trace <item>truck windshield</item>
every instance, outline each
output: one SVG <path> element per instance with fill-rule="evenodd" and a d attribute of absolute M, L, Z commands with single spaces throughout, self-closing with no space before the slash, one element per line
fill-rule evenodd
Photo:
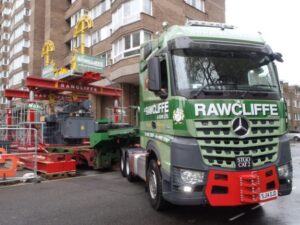
<path fill-rule="evenodd" d="M 228 51 L 220 52 L 208 52 L 188 50 L 176 50 L 172 56 L 175 75 L 175 82 L 177 94 L 190 98 L 199 98 L 208 94 L 217 94 L 219 95 L 226 92 L 242 92 L 238 95 L 243 96 L 244 94 L 263 93 L 267 95 L 269 93 L 279 93 L 279 87 L 277 77 L 273 63 L 267 55 L 255 52 L 232 52 Z"/>

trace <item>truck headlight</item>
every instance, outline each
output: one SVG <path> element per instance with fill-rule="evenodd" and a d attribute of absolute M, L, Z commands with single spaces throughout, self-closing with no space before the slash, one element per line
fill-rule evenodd
<path fill-rule="evenodd" d="M 184 184 L 193 185 L 199 184 L 203 183 L 204 179 L 204 172 L 196 171 L 181 169 L 180 170 L 180 174 L 181 180 L 182 180 Z"/>
<path fill-rule="evenodd" d="M 202 191 L 203 186 L 205 182 L 206 176 L 206 172 L 179 168 L 175 167 L 172 167 L 172 184 L 173 190 L 178 191 L 189 193 L 192 192 L 197 192 Z"/>
<path fill-rule="evenodd" d="M 277 168 L 279 177 L 282 178 L 286 178 L 290 176 L 290 172 L 288 164 L 286 164 Z"/>

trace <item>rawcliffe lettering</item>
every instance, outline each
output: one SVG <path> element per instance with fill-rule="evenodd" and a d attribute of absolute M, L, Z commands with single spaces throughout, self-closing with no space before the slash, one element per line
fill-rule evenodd
<path fill-rule="evenodd" d="M 147 115 L 154 115 L 164 113 L 168 113 L 169 111 L 169 107 L 168 102 L 163 102 L 161 103 L 149 106 L 144 109 L 144 113 Z"/>
<path fill-rule="evenodd" d="M 223 103 L 217 103 L 215 104 L 206 105 L 204 104 L 195 104 L 195 115 L 198 116 L 226 116 L 233 115 L 237 116 L 241 115 L 248 116 L 253 116 L 261 114 L 264 115 L 278 116 L 278 108 L 276 104 L 256 104 L 258 103 L 251 104 L 247 108 L 245 104 L 233 103 L 227 103 L 229 104 Z"/>

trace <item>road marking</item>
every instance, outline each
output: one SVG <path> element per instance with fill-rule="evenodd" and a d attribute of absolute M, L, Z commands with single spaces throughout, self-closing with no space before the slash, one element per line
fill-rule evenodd
<path fill-rule="evenodd" d="M 241 213 L 229 219 L 229 221 L 233 221 L 245 215 L 245 212 L 244 212 L 242 213 Z"/>
<path fill-rule="evenodd" d="M 254 210 L 258 208 L 263 206 L 261 205 L 257 205 L 257 206 L 250 208 L 253 210 Z"/>
<path fill-rule="evenodd" d="M 298 187 L 295 186 L 291 189 L 294 190 Z"/>
<path fill-rule="evenodd" d="M 0 188 L 0 189 L 4 189 L 12 187 L 23 186 L 27 184 L 30 184 L 28 183 L 17 183 L 19 184 L 14 184 L 1 187 Z"/>

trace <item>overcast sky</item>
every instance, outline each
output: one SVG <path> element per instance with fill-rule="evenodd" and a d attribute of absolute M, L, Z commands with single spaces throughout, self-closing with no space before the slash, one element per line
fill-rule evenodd
<path fill-rule="evenodd" d="M 296 84 L 300 85 L 300 0 L 226 0 L 226 23 L 245 28 L 261 32 L 266 42 L 270 45 L 274 52 L 279 52 L 283 54 L 284 63 L 276 62 L 279 72 L 279 79 L 288 82 L 291 84 Z"/>

